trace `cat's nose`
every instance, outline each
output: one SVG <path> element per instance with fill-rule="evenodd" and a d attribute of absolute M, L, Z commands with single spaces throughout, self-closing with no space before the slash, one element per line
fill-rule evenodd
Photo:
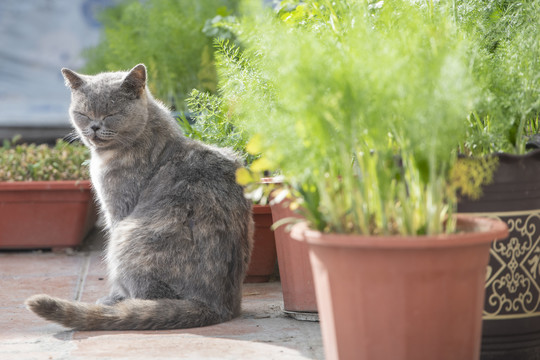
<path fill-rule="evenodd" d="M 95 132 L 96 132 L 102 127 L 96 124 L 92 124 L 90 128 Z"/>

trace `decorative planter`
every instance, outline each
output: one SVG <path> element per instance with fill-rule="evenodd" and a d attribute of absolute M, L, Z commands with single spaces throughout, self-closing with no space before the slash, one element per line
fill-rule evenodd
<path fill-rule="evenodd" d="M 28 249 L 73 247 L 79 245 L 96 222 L 96 212 L 89 181 L 71 181 L 39 182 L 0 182 L 0 249 Z"/>
<path fill-rule="evenodd" d="M 509 229 L 509 236 L 493 243 L 490 252 L 490 258 L 485 286 L 486 293 L 483 315 L 482 360 L 527 360 L 540 358 L 540 170 L 540 151 L 535 151 L 525 155 L 498 154 L 499 165 L 494 175 L 492 183 L 483 187 L 483 196 L 477 200 L 462 199 L 457 206 L 459 212 L 498 218 L 506 222 Z"/>
<path fill-rule="evenodd" d="M 287 314 L 299 320 L 317 320 L 317 307 L 313 276 L 309 259 L 308 245 L 306 243 L 293 240 L 287 230 L 285 225 L 274 229 L 278 263 L 284 303 L 284 309 Z M 290 209 L 286 200 L 278 204 L 271 204 L 273 221 L 275 223 L 281 219 L 290 218 L 302 218 Z"/>
<path fill-rule="evenodd" d="M 277 258 L 274 234 L 271 228 L 273 223 L 271 209 L 269 205 L 253 205 L 253 217 L 255 225 L 254 242 L 251 258 L 244 282 L 253 283 L 268 282 L 274 271 Z"/>
<path fill-rule="evenodd" d="M 402 236 L 381 237 L 331 234 L 325 234 L 308 229 L 304 222 L 293 227 L 292 238 L 308 244 L 313 272 L 326 359 L 383 360 L 393 359 L 408 360 L 466 360 L 479 359 L 485 275 L 492 240 L 507 236 L 507 228 L 503 222 L 492 219 L 472 218 L 458 215 L 458 234 L 408 237 Z"/>

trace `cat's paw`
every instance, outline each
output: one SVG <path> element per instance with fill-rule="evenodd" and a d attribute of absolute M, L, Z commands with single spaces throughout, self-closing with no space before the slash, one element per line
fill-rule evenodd
<path fill-rule="evenodd" d="M 119 296 L 113 296 L 109 295 L 101 298 L 96 301 L 96 304 L 101 305 L 110 306 L 114 305 L 119 302 L 124 300 L 126 298 Z"/>

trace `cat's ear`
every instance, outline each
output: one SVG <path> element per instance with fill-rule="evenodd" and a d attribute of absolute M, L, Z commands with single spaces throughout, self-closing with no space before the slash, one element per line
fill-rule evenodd
<path fill-rule="evenodd" d="M 144 90 L 146 85 L 146 68 L 144 64 L 139 64 L 132 68 L 125 78 L 122 85 L 122 88 L 138 97 L 139 97 Z"/>
<path fill-rule="evenodd" d="M 78 89 L 78 88 L 84 84 L 84 81 L 80 75 L 75 72 L 71 70 L 63 67 L 61 71 L 64 77 L 66 86 L 67 86 L 74 90 Z"/>

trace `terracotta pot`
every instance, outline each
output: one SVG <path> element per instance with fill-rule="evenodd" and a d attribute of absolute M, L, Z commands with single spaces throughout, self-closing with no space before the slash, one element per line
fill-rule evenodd
<path fill-rule="evenodd" d="M 497 218 L 507 223 L 510 232 L 508 237 L 494 242 L 490 251 L 490 258 L 485 286 L 486 291 L 483 318 L 483 331 L 481 360 L 523 360 L 540 358 L 540 179 L 540 151 L 535 151 L 525 155 L 498 154 L 499 165 L 494 175 L 492 183 L 483 187 L 483 195 L 477 200 L 462 198 L 458 204 L 458 212 Z"/>
<path fill-rule="evenodd" d="M 492 241 L 508 235 L 505 223 L 492 219 L 470 218 L 460 216 L 457 221 L 460 233 L 447 235 L 410 237 L 400 236 L 383 237 L 327 234 L 309 230 L 305 223 L 294 225 L 292 233 L 293 238 L 308 243 L 314 277 L 326 359 L 383 360 L 395 359 L 406 360 L 467 360 L 478 359 L 480 347 L 484 285 L 489 249 Z"/>
<path fill-rule="evenodd" d="M 269 205 L 253 205 L 253 217 L 255 225 L 254 239 L 254 243 L 250 262 L 244 282 L 253 283 L 267 282 L 273 275 L 277 258 L 274 234 L 271 228 L 273 223 L 271 209 Z"/>
<path fill-rule="evenodd" d="M 0 182 L 0 249 L 28 249 L 73 247 L 79 245 L 96 222 L 96 212 L 89 181 L 69 181 L 39 182 Z"/>
<path fill-rule="evenodd" d="M 284 225 L 279 227 L 274 231 L 281 284 L 285 311 L 292 316 L 299 319 L 303 319 L 305 314 L 297 314 L 297 312 L 304 313 L 317 313 L 317 307 L 313 276 L 309 259 L 308 245 L 304 242 L 299 242 L 292 239 L 289 231 L 286 230 L 287 226 Z M 289 209 L 288 202 L 284 201 L 281 203 L 271 205 L 273 222 L 275 223 L 281 219 L 290 218 L 300 218 L 302 217 Z"/>

